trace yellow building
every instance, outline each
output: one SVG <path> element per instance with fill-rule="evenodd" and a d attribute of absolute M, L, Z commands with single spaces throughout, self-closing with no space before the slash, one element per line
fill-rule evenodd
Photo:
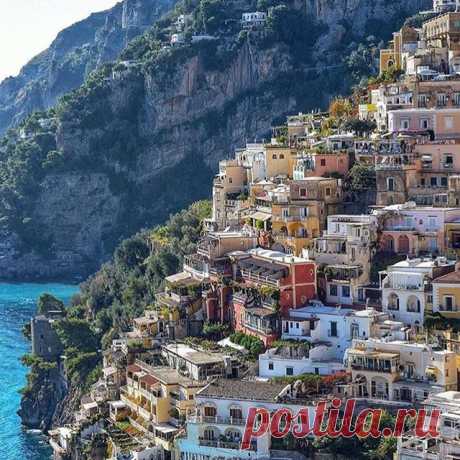
<path fill-rule="evenodd" d="M 450 222 L 445 224 L 446 249 L 446 255 L 454 259 L 460 256 L 460 222 Z"/>
<path fill-rule="evenodd" d="M 455 271 L 434 279 L 432 283 L 433 289 L 433 312 L 438 312 L 443 316 L 447 318 L 460 318 L 460 271 Z"/>
<path fill-rule="evenodd" d="M 302 249 L 309 248 L 315 238 L 319 237 L 321 233 L 326 227 L 327 215 L 336 214 L 342 199 L 341 183 L 335 178 L 311 177 L 303 180 L 290 182 L 288 196 L 274 201 L 272 205 L 272 233 L 276 243 L 282 245 L 284 249 L 297 255 L 301 253 Z"/>
<path fill-rule="evenodd" d="M 111 419 L 120 421 L 120 413 L 125 413 L 128 421 L 133 427 L 169 451 L 173 448 L 173 438 L 179 431 L 177 419 L 183 419 L 195 410 L 195 394 L 206 385 L 206 382 L 199 382 L 183 376 L 176 370 L 168 367 L 153 367 L 144 362 L 136 360 L 137 363 L 127 366 L 126 386 L 121 388 L 120 401 L 129 409 L 122 412 L 121 404 L 118 411 L 116 403 L 111 405 Z"/>
<path fill-rule="evenodd" d="M 267 144 L 265 147 L 266 173 L 266 177 L 270 178 L 278 176 L 284 176 L 288 177 L 292 176 L 292 171 L 296 156 L 296 150 L 285 146 L 273 145 Z"/>
<path fill-rule="evenodd" d="M 403 61 L 403 53 L 408 44 L 416 44 L 418 40 L 418 31 L 412 27 L 404 26 L 400 31 L 393 33 L 393 39 L 389 44 L 389 48 L 380 50 L 380 74 L 391 69 L 401 69 L 403 66 L 402 59 Z"/>

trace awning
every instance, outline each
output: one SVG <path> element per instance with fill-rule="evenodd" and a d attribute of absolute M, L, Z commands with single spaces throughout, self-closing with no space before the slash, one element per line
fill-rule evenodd
<path fill-rule="evenodd" d="M 84 410 L 87 411 L 91 410 L 92 409 L 97 409 L 98 407 L 98 406 L 97 402 L 92 402 L 90 403 L 84 404 L 82 405 Z"/>
<path fill-rule="evenodd" d="M 263 222 L 267 221 L 272 218 L 271 214 L 269 214 L 262 212 L 258 211 L 254 213 L 249 215 L 248 217 L 256 220 L 263 221 Z"/>

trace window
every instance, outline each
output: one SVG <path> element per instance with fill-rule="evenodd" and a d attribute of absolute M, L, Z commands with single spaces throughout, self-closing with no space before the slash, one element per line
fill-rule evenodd
<path fill-rule="evenodd" d="M 282 211 L 282 217 L 285 218 L 289 217 L 289 209 L 287 208 L 283 208 Z"/>
<path fill-rule="evenodd" d="M 333 321 L 330 322 L 330 327 L 329 336 L 332 337 L 338 337 L 337 322 Z"/>
<path fill-rule="evenodd" d="M 301 188 L 299 194 L 300 192 L 300 196 L 302 197 L 306 197 L 307 195 L 307 190 L 305 188 Z"/>
<path fill-rule="evenodd" d="M 454 298 L 451 296 L 444 296 L 444 303 L 443 310 L 446 311 L 453 311 L 454 303 Z"/>
<path fill-rule="evenodd" d="M 303 219 L 304 218 L 308 217 L 308 208 L 300 208 L 300 215 Z"/>
<path fill-rule="evenodd" d="M 322 166 L 326 166 L 326 160 L 325 159 L 321 159 L 320 161 L 320 165 Z"/>
<path fill-rule="evenodd" d="M 269 370 L 274 370 L 274 366 L 273 362 L 269 362 L 268 367 Z"/>
<path fill-rule="evenodd" d="M 429 120 L 427 119 L 421 119 L 420 122 L 420 127 L 421 129 L 425 129 L 425 130 L 429 128 Z"/>
<path fill-rule="evenodd" d="M 272 159 L 276 160 L 277 159 L 277 155 L 275 154 L 273 154 L 272 157 Z"/>
<path fill-rule="evenodd" d="M 460 105 L 460 93 L 454 93 L 453 96 L 453 104 L 457 106 Z"/>
<path fill-rule="evenodd" d="M 350 297 L 350 287 L 348 286 L 342 286 L 342 297 L 350 298 L 348 297 Z"/>
<path fill-rule="evenodd" d="M 418 106 L 421 107 L 426 107 L 427 103 L 427 99 L 426 95 L 422 94 L 418 96 Z"/>
<path fill-rule="evenodd" d="M 232 178 L 230 177 L 229 176 L 228 181 L 231 185 L 232 181 Z"/>
<path fill-rule="evenodd" d="M 437 95 L 437 105 L 441 107 L 442 107 L 446 106 L 447 102 L 447 95 L 443 93 L 441 93 Z"/>
<path fill-rule="evenodd" d="M 296 329 L 299 329 L 299 324 L 300 323 L 296 322 Z"/>
<path fill-rule="evenodd" d="M 409 119 L 401 119 L 400 122 L 400 129 L 403 130 L 408 130 L 409 128 L 410 123 Z"/>
<path fill-rule="evenodd" d="M 441 186 L 443 187 L 447 187 L 448 185 L 448 181 L 447 177 L 441 177 Z"/>
<path fill-rule="evenodd" d="M 292 376 L 294 375 L 294 371 L 293 367 L 286 367 L 286 376 Z"/>
<path fill-rule="evenodd" d="M 286 158 L 285 157 L 284 154 L 280 154 L 279 158 L 282 159 Z"/>
<path fill-rule="evenodd" d="M 437 177 L 434 176 L 430 178 L 430 181 L 431 187 L 437 187 Z"/>
<path fill-rule="evenodd" d="M 394 191 L 394 178 L 391 177 L 387 179 L 387 187 L 388 191 Z"/>
<path fill-rule="evenodd" d="M 330 196 L 331 194 L 331 189 L 330 188 L 326 188 L 326 196 Z"/>
<path fill-rule="evenodd" d="M 444 118 L 444 128 L 449 130 L 454 128 L 454 120 L 452 116 L 447 116 L 445 117 Z"/>
<path fill-rule="evenodd" d="M 444 166 L 447 167 L 452 167 L 453 165 L 453 155 L 451 154 L 445 154 L 444 157 Z"/>
<path fill-rule="evenodd" d="M 337 296 L 337 285 L 331 284 L 329 288 L 330 297 L 331 296 Z"/>

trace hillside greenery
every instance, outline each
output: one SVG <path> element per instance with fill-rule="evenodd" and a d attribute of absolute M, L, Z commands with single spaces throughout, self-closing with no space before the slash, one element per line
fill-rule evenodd
<path fill-rule="evenodd" d="M 162 226 L 158 226 L 151 230 L 145 230 L 122 242 L 115 251 L 112 261 L 106 264 L 94 275 L 82 284 L 80 293 L 72 299 L 72 305 L 68 310 L 66 319 L 57 323 L 56 328 L 65 348 L 65 353 L 68 357 L 68 371 L 75 380 L 87 378 L 100 359 L 99 350 L 106 347 L 118 333 L 129 329 L 132 318 L 141 315 L 145 309 L 155 307 L 155 294 L 162 286 L 165 277 L 180 271 L 184 256 L 195 251 L 197 243 L 203 231 L 203 220 L 210 216 L 211 207 L 208 201 L 193 203 L 189 208 L 174 215 Z"/>

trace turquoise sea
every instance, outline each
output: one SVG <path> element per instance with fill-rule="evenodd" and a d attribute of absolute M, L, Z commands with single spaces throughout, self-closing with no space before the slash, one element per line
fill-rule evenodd
<path fill-rule="evenodd" d="M 19 391 L 25 384 L 26 369 L 21 364 L 20 357 L 30 351 L 30 344 L 23 336 L 21 330 L 24 323 L 30 320 L 36 309 L 36 301 L 40 294 L 48 292 L 68 302 L 73 294 L 79 290 L 77 286 L 57 284 L 8 284 L 0 283 L 0 392 L 0 460 L 49 460 L 51 455 L 50 449 L 39 434 L 26 431 L 21 427 L 20 420 L 16 413 L 19 407 L 20 397 Z"/>

